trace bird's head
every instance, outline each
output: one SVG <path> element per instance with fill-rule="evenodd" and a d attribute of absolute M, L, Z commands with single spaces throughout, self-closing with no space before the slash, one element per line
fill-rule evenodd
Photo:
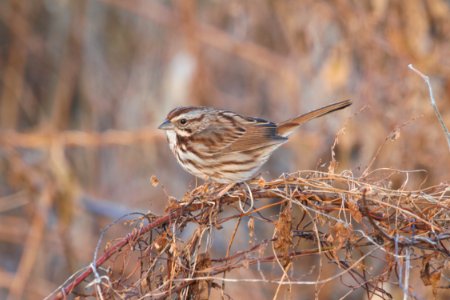
<path fill-rule="evenodd" d="M 170 111 L 163 123 L 158 127 L 158 129 L 175 132 L 179 136 L 184 137 L 188 137 L 192 135 L 200 132 L 207 128 L 210 124 L 211 108 L 203 107 L 179 107 Z"/>

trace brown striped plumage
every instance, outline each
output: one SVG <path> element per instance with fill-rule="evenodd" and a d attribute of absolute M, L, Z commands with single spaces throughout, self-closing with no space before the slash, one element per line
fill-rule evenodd
<path fill-rule="evenodd" d="M 198 177 L 222 183 L 242 182 L 252 178 L 263 164 L 267 161 L 273 151 L 287 141 L 290 134 L 302 124 L 310 120 L 351 105 L 351 100 L 345 100 L 318 109 L 277 124 L 259 118 L 247 117 L 228 111 L 205 107 L 182 107 L 176 108 L 169 113 L 166 119 L 158 128 L 165 130 L 169 143 L 170 148 L 181 166 L 190 173 Z"/>

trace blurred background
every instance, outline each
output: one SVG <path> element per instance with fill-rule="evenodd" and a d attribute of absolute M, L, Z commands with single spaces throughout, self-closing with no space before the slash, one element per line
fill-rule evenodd
<path fill-rule="evenodd" d="M 421 78 L 407 68 L 410 63 L 431 77 L 436 100 L 446 123 L 450 125 L 450 0 L 292 0 L 288 1 L 250 0 L 209 1 L 105 0 L 0 0 L 0 299 L 41 299 L 76 270 L 90 262 L 101 228 L 119 216 L 136 211 L 162 214 L 169 195 L 180 199 L 185 192 L 197 184 L 196 180 L 179 167 L 169 150 L 165 137 L 156 129 L 173 107 L 184 105 L 206 105 L 279 121 L 339 100 L 351 98 L 355 104 L 350 108 L 308 123 L 292 136 L 291 141 L 276 152 L 261 173 L 267 180 L 285 173 L 305 169 L 328 170 L 332 147 L 337 135 L 336 158 L 339 163 L 334 172 L 350 170 L 358 177 L 367 169 L 386 168 L 421 171 L 408 178 L 408 188 L 416 189 L 448 181 L 450 160 L 447 143 L 429 101 L 427 88 Z M 105 238 L 110 240 L 125 234 L 129 229 L 116 226 Z M 260 290 L 238 290 L 243 293 L 272 298 L 273 292 L 264 295 Z M 394 188 L 405 184 L 403 176 L 391 179 Z M 149 180 L 153 174 L 159 179 L 159 187 L 153 187 Z"/>

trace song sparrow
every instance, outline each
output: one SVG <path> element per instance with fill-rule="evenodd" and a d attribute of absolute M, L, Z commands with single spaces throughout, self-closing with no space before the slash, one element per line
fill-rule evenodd
<path fill-rule="evenodd" d="M 277 124 L 263 119 L 243 116 L 233 112 L 206 107 L 181 107 L 173 109 L 159 128 L 166 131 L 170 148 L 180 165 L 188 172 L 198 177 L 221 183 L 229 183 L 242 182 L 252 178 L 259 169 L 268 159 L 274 150 L 286 142 L 290 134 L 302 124 L 310 120 L 341 109 L 351 105 L 351 100 L 345 100 L 312 111 Z"/>

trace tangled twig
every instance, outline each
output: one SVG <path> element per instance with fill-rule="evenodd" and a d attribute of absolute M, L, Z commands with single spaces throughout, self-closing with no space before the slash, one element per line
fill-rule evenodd
<path fill-rule="evenodd" d="M 255 180 L 248 186 L 236 185 L 224 194 L 222 185 L 207 183 L 189 192 L 179 201 L 169 201 L 166 214 L 152 219 L 147 225 L 144 217 L 134 220 L 139 227 L 104 252 L 95 262 L 96 267 L 108 264 L 108 285 L 97 285 L 97 293 L 104 297 L 115 294 L 126 295 L 130 297 L 160 299 L 176 294 L 183 298 L 197 297 L 210 294 L 212 289 L 219 289 L 224 296 L 226 285 L 235 282 L 257 282 L 277 285 L 277 296 L 283 286 L 313 285 L 318 295 L 322 285 L 332 281 L 347 278 L 349 294 L 361 288 L 365 289 L 368 297 L 375 295 L 385 299 L 393 297 L 377 283 L 388 281 L 391 274 L 396 274 L 399 284 L 405 295 L 410 295 L 413 289 L 409 282 L 414 267 L 422 261 L 421 277 L 425 285 L 432 285 L 434 293 L 446 286 L 439 283 L 446 264 L 450 256 L 449 246 L 450 236 L 448 227 L 450 216 L 450 203 L 449 186 L 444 184 L 416 191 L 390 190 L 387 182 L 378 180 L 376 184 L 370 184 L 365 176 L 362 181 L 347 172 L 340 174 L 304 171 L 271 181 Z M 312 280 L 301 280 L 297 278 L 307 275 L 294 272 L 292 266 L 305 258 L 319 255 L 320 260 L 326 259 L 341 270 L 334 275 L 323 279 L 321 270 L 327 264 L 320 263 Z M 53 299 L 61 299 L 72 292 L 92 274 L 93 268 L 87 268 L 60 289 Z M 255 267 L 261 278 L 229 278 L 225 275 L 232 270 Z M 225 254 L 215 249 L 215 245 L 225 241 L 225 234 L 217 235 L 223 229 L 223 225 L 236 220 Z M 245 229 L 242 218 L 250 218 L 248 224 L 250 243 L 246 246 L 236 242 L 237 231 Z M 242 211 L 241 207 L 251 193 L 254 203 L 248 211 Z M 256 224 L 267 224 L 273 228 L 270 235 L 260 230 Z M 367 267 L 376 260 L 383 270 L 376 272 Z M 275 262 L 272 271 L 262 271 L 261 265 Z M 278 215 L 273 210 L 276 206 L 283 207 Z M 233 244 L 242 249 L 231 252 Z M 136 259 L 132 253 L 140 253 Z M 114 266 L 117 261 L 122 267 Z M 126 265 L 136 265 L 132 269 Z"/>

